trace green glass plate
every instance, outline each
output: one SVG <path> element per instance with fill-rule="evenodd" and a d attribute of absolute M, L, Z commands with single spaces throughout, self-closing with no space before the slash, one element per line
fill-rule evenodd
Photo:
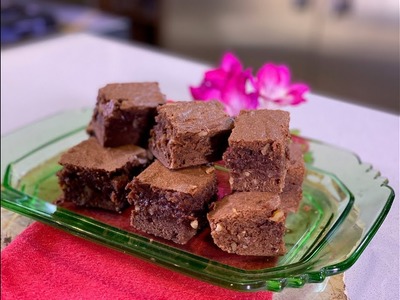
<path fill-rule="evenodd" d="M 208 228 L 204 230 L 185 245 L 179 245 L 137 231 L 129 226 L 129 208 L 121 214 L 92 209 L 84 209 L 55 202 L 60 195 L 56 174 L 60 167 L 57 162 L 61 153 L 86 138 L 85 127 L 91 115 L 91 110 L 77 110 L 60 114 L 41 121 L 2 138 L 2 175 L 1 206 L 86 239 L 91 240 L 171 269 L 220 286 L 241 291 L 255 291 L 264 290 L 279 291 L 286 287 L 300 287 L 307 283 L 322 282 L 326 277 L 342 272 L 351 267 L 368 244 L 386 217 L 394 198 L 394 193 L 387 183 L 371 166 L 361 163 L 357 156 L 347 151 L 313 140 L 307 140 L 313 161 L 307 165 L 307 172 L 303 187 L 304 195 L 298 212 L 287 217 L 285 241 L 288 252 L 279 258 L 240 256 L 223 252 L 213 244 Z M 227 174 L 219 173 L 221 181 Z"/>

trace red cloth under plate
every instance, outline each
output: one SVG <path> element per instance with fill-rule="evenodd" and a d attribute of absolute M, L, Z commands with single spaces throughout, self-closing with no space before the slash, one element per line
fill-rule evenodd
<path fill-rule="evenodd" d="M 247 293 L 233 291 L 209 284 L 149 263 L 132 256 L 96 244 L 74 236 L 40 223 L 33 223 L 1 252 L 1 291 L 2 299 L 47 299 L 177 299 L 181 300 L 190 299 L 272 299 L 272 292 L 264 292 Z"/>

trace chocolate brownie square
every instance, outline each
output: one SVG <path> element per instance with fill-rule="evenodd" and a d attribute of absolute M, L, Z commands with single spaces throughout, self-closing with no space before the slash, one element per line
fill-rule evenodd
<path fill-rule="evenodd" d="M 147 154 L 146 150 L 134 145 L 127 145 L 115 148 L 103 148 L 93 136 L 70 149 L 61 156 L 59 162 L 64 168 L 58 172 L 59 183 L 63 193 L 61 201 L 72 202 L 79 206 L 102 208 L 119 212 L 128 205 L 125 188 L 128 182 L 132 180 L 134 176 L 144 169 L 148 162 Z"/>
<path fill-rule="evenodd" d="M 190 102 L 182 102 L 168 103 L 157 108 L 158 112 L 156 119 L 156 124 L 151 132 L 151 136 L 149 144 L 149 148 L 157 159 L 165 166 L 170 169 L 176 169 L 204 164 L 215 161 L 220 160 L 227 146 L 227 139 L 231 131 L 233 124 L 233 120 L 224 112 L 224 108 L 222 104 L 216 101 L 192 101 Z"/>
<path fill-rule="evenodd" d="M 229 146 L 227 150 L 224 154 L 224 160 L 227 166 L 230 170 L 230 182 L 233 191 L 252 191 L 273 192 L 277 193 L 282 192 L 285 184 L 285 180 L 289 155 L 288 145 L 290 137 L 289 132 L 289 113 L 281 110 L 255 110 L 251 111 L 241 111 L 235 120 L 234 127 L 229 138 Z"/>
<path fill-rule="evenodd" d="M 289 161 L 288 168 L 285 180 L 285 186 L 281 195 L 282 207 L 285 212 L 296 212 L 302 199 L 302 185 L 304 180 L 305 174 L 305 167 L 302 150 L 300 145 L 295 143 L 290 143 L 289 148 Z"/>
<path fill-rule="evenodd" d="M 209 203 L 216 199 L 217 187 L 216 177 L 214 168 L 205 166 L 188 168 L 174 171 L 166 168 L 160 162 L 156 160 L 126 187 L 131 191 L 128 195 L 128 200 L 133 206 L 131 221 L 131 225 L 137 229 L 156 236 L 181 244 L 187 243 L 199 230 L 207 224 L 206 217 Z"/>
<path fill-rule="evenodd" d="M 90 123 L 86 131 L 91 135 L 94 135 L 102 146 L 107 147 L 115 147 L 128 144 L 133 144 L 147 147 L 150 130 L 154 124 L 154 119 L 156 112 L 156 107 L 161 104 L 165 103 L 165 97 L 160 91 L 158 83 L 154 82 L 145 82 L 141 83 L 127 83 L 109 84 L 99 90 L 96 106 Z"/>
<path fill-rule="evenodd" d="M 216 245 L 224 251 L 241 255 L 268 256 L 274 256 L 283 255 L 286 251 L 283 239 L 285 232 L 285 214 L 280 208 L 280 199 L 279 195 L 266 192 L 239 192 L 226 196 L 213 204 L 213 209 L 207 215 L 211 230 L 211 235 Z"/>

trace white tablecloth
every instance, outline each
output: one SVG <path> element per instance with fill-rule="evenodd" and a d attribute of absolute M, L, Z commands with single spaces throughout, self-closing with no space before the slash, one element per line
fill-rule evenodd
<path fill-rule="evenodd" d="M 74 108 L 94 106 L 98 89 L 110 82 L 159 81 L 162 90 L 169 99 L 180 100 L 190 99 L 188 87 L 199 83 L 204 72 L 209 66 L 144 47 L 83 34 L 75 34 L 54 38 L 41 42 L 2 51 L 1 56 L 1 134 L 5 134 L 25 125 L 58 112 Z M 399 116 L 390 114 L 317 95 L 310 95 L 308 103 L 298 107 L 291 108 L 291 127 L 301 129 L 302 135 L 324 141 L 350 150 L 358 154 L 364 162 L 370 163 L 387 178 L 397 195 L 399 191 Z M 399 299 L 399 203 L 396 197 L 393 207 L 382 226 L 370 244 L 352 268 L 346 272 L 345 279 L 350 299 Z"/>

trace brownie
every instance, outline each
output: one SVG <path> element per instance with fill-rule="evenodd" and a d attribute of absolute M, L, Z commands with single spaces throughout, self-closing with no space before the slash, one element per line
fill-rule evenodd
<path fill-rule="evenodd" d="M 289 191 L 283 192 L 280 194 L 281 202 L 281 208 L 286 214 L 290 213 L 294 213 L 297 212 L 301 201 L 303 197 L 303 193 L 301 188 L 297 189 L 294 189 Z"/>
<path fill-rule="evenodd" d="M 158 114 L 156 118 L 156 124 L 151 132 L 151 136 L 149 144 L 149 148 L 157 159 L 165 166 L 170 169 L 176 169 L 204 164 L 215 161 L 220 160 L 227 146 L 227 140 L 233 126 L 233 120 L 224 112 L 224 108 L 222 104 L 216 101 L 192 101 L 188 102 L 182 102 L 168 103 L 157 108 Z"/>
<path fill-rule="evenodd" d="M 278 193 L 282 191 L 285 184 L 285 180 L 289 155 L 288 144 L 290 139 L 289 130 L 289 113 L 281 110 L 262 110 L 244 111 L 242 110 L 235 120 L 234 128 L 229 138 L 229 146 L 227 150 L 224 154 L 224 158 L 226 165 L 230 170 L 230 182 L 233 191 L 257 191 Z"/>
<path fill-rule="evenodd" d="M 156 112 L 156 107 L 161 104 L 165 103 L 165 97 L 160 91 L 158 83 L 154 82 L 144 82 L 140 83 L 127 83 L 109 84 L 99 90 L 95 109 L 90 123 L 86 131 L 91 135 L 94 135 L 102 146 L 107 147 L 115 147 L 128 144 L 133 144 L 147 147 L 150 130 L 154 124 L 154 119 Z"/>
<path fill-rule="evenodd" d="M 304 180 L 305 174 L 305 167 L 302 150 L 300 145 L 295 143 L 290 143 L 289 148 L 289 161 L 288 168 L 285 180 L 285 186 L 281 195 L 282 207 L 285 212 L 296 212 L 302 199 L 302 185 Z"/>
<path fill-rule="evenodd" d="M 216 199 L 217 185 L 215 171 L 214 167 L 204 166 L 188 168 L 174 171 L 163 166 L 157 159 L 126 187 L 131 191 L 128 195 L 128 200 L 133 206 L 131 218 L 131 225 L 137 229 L 156 236 L 181 244 L 185 244 L 203 227 L 207 224 L 206 216 L 209 203 Z"/>
<path fill-rule="evenodd" d="M 74 203 L 79 206 L 102 208 L 119 212 L 128 205 L 125 188 L 128 182 L 132 180 L 134 176 L 144 169 L 148 162 L 147 154 L 146 150 L 134 145 L 127 145 L 114 148 L 103 148 L 93 136 L 70 149 L 61 156 L 59 162 L 64 168 L 57 173 L 59 179 L 59 183 L 63 193 L 61 200 Z"/>
<path fill-rule="evenodd" d="M 293 142 L 289 144 L 289 159 L 288 168 L 285 180 L 285 185 L 283 191 L 285 192 L 293 190 L 296 190 L 302 186 L 304 180 L 305 172 L 305 167 L 302 150 L 300 145 Z"/>
<path fill-rule="evenodd" d="M 241 255 L 268 256 L 274 256 L 283 255 L 286 251 L 283 239 L 285 232 L 285 214 L 280 208 L 280 198 L 278 194 L 263 192 L 239 192 L 226 196 L 221 200 L 214 203 L 213 210 L 209 212 L 207 216 L 211 229 L 211 235 L 216 245 L 224 251 Z"/>

